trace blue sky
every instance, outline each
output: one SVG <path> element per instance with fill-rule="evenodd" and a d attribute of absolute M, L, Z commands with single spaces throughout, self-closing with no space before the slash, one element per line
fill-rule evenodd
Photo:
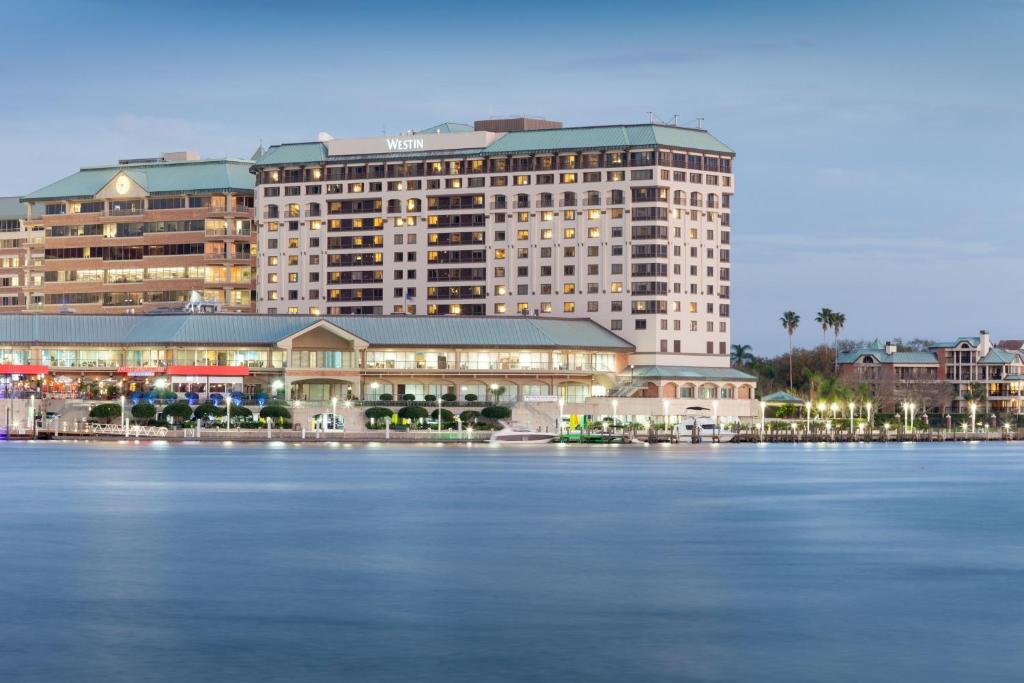
<path fill-rule="evenodd" d="M 6 3 L 0 33 L 0 80 L 6 103 L 0 110 L 0 194 L 26 193 L 84 165 L 178 149 L 195 149 L 205 156 L 248 156 L 258 144 L 313 139 L 319 130 L 338 136 L 364 135 L 509 113 L 540 114 L 572 125 L 645 121 L 647 111 L 685 122 L 704 116 L 705 126 L 738 152 L 734 226 L 734 341 L 752 344 L 759 354 L 780 351 L 787 341 L 777 318 L 790 307 L 804 317 L 795 342 L 810 345 L 821 338 L 811 319 L 821 305 L 845 312 L 849 337 L 954 337 L 988 327 L 996 337 L 1024 337 L 1016 315 L 1024 290 L 1015 273 L 1022 248 L 1024 80 L 1024 0 L 978 0 L 974 2 L 685 2 L 645 4 L 570 2 L 494 3 L 191 2 L 127 3 L 80 0 L 73 2 Z"/>

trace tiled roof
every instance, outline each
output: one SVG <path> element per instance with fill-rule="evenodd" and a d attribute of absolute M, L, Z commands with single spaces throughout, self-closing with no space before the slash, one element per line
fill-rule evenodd
<path fill-rule="evenodd" d="M 635 366 L 631 374 L 634 378 L 712 380 L 735 380 L 752 381 L 757 378 L 749 374 L 733 368 L 726 368 L 686 366 L 648 365 L 650 366 Z"/>
<path fill-rule="evenodd" d="M 963 342 L 967 342 L 972 347 L 977 347 L 980 343 L 980 337 L 961 337 L 953 341 L 945 342 L 938 342 L 932 345 L 931 348 L 953 348 L 960 345 Z"/>
<path fill-rule="evenodd" d="M 992 347 L 986 355 L 978 361 L 981 364 L 1009 364 L 1018 360 L 1018 355 L 1014 352 L 1005 350 L 997 347 Z"/>
<path fill-rule="evenodd" d="M 213 159 L 208 160 L 172 162 L 158 162 L 83 168 L 79 171 L 25 196 L 25 200 L 93 197 L 119 173 L 124 172 L 150 194 L 187 192 L 192 191 L 211 191 L 230 190 L 253 191 L 256 179 L 249 171 L 252 161 Z"/>
<path fill-rule="evenodd" d="M 935 352 L 903 351 L 887 354 L 882 350 L 874 348 L 866 348 L 840 354 L 838 364 L 850 364 L 855 363 L 865 356 L 872 356 L 877 363 L 884 364 L 925 365 L 937 364 L 938 360 Z"/>
<path fill-rule="evenodd" d="M 631 344 L 592 321 L 531 317 L 347 316 L 321 318 L 313 316 L 220 314 L 216 315 L 135 315 L 10 314 L 0 316 L 0 343 L 121 344 L 205 343 L 214 345 L 273 344 L 300 331 L 320 320 L 325 320 L 374 346 L 477 347 L 574 348 L 626 351 L 634 349 Z"/>
<path fill-rule="evenodd" d="M 306 143 L 290 143 L 271 146 L 253 162 L 256 164 L 267 165 L 302 163 L 314 163 L 326 161 L 327 155 L 326 146 L 320 142 L 310 142 Z"/>

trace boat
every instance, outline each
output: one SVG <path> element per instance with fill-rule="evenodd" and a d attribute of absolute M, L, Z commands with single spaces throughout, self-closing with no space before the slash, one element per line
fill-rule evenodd
<path fill-rule="evenodd" d="M 539 431 L 526 427 L 506 424 L 503 428 L 492 433 L 489 443 L 517 445 L 538 445 L 549 444 L 558 437 L 556 433 Z"/>
<path fill-rule="evenodd" d="M 700 414 L 692 414 L 673 426 L 673 436 L 680 442 L 693 442 L 695 436 L 697 441 L 709 441 L 721 443 L 729 443 L 736 437 L 736 433 L 722 428 L 711 416 Z M 687 412 L 696 413 L 710 412 L 703 408 L 691 408 Z"/>

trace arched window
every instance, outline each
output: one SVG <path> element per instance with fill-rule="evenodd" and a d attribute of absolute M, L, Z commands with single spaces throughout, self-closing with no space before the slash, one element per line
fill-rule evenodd
<path fill-rule="evenodd" d="M 673 194 L 673 203 L 679 205 L 685 205 L 685 192 L 681 190 L 675 190 Z"/>
<path fill-rule="evenodd" d="M 573 207 L 577 205 L 577 201 L 576 192 L 567 192 L 562 193 L 561 206 L 564 207 Z"/>
<path fill-rule="evenodd" d="M 707 208 L 717 208 L 718 204 L 718 200 L 717 195 L 712 193 L 707 194 Z"/>
<path fill-rule="evenodd" d="M 694 207 L 703 207 L 702 195 L 698 192 L 691 192 L 690 199 L 690 205 Z"/>
<path fill-rule="evenodd" d="M 553 194 L 544 192 L 540 194 L 538 198 L 538 206 L 544 208 L 553 206 Z"/>
<path fill-rule="evenodd" d="M 530 208 L 530 199 L 529 194 L 521 193 L 516 195 L 516 208 Z"/>
<path fill-rule="evenodd" d="M 608 204 L 615 205 L 624 204 L 624 192 L 621 190 L 610 190 L 608 194 Z"/>
<path fill-rule="evenodd" d="M 585 202 L 587 206 L 600 206 L 600 192 L 592 190 L 586 192 L 585 197 Z"/>

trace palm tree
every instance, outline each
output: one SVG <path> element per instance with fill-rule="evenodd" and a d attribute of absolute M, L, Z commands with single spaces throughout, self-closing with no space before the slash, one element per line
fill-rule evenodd
<path fill-rule="evenodd" d="M 821 326 L 823 335 L 823 345 L 827 345 L 826 333 L 832 325 L 832 319 L 834 315 L 833 311 L 831 309 L 823 307 L 817 314 L 814 320 Z"/>
<path fill-rule="evenodd" d="M 792 347 L 792 337 L 800 322 L 800 317 L 795 311 L 785 311 L 780 320 L 783 326 L 786 330 L 788 334 L 789 346 L 789 386 L 791 392 L 793 389 L 793 370 Z"/>
<path fill-rule="evenodd" d="M 733 344 L 731 348 L 731 361 L 734 366 L 742 366 L 747 364 L 753 360 L 752 348 L 750 345 L 740 344 Z"/>
<path fill-rule="evenodd" d="M 838 337 L 842 328 L 845 324 L 845 314 L 838 312 L 833 312 L 832 317 L 831 324 L 834 331 L 835 339 L 835 371 L 838 375 Z"/>

